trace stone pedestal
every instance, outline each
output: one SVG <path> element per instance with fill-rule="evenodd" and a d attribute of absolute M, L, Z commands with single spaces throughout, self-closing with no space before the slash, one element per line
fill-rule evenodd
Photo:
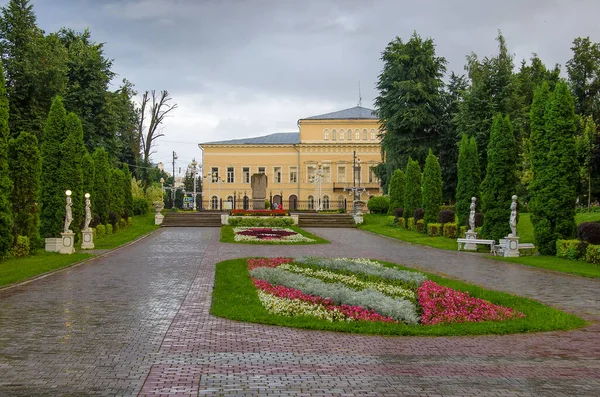
<path fill-rule="evenodd" d="M 255 210 L 265 210 L 265 198 L 259 199 L 254 199 L 253 197 L 252 202 L 252 209 Z"/>
<path fill-rule="evenodd" d="M 48 252 L 59 252 L 62 247 L 62 238 L 46 238 L 45 241 L 45 251 Z"/>
<path fill-rule="evenodd" d="M 473 231 L 469 231 L 465 232 L 465 238 L 468 240 L 473 240 L 477 239 L 477 233 Z M 464 250 L 467 251 L 477 251 L 477 245 L 472 243 L 466 243 L 464 246 Z"/>
<path fill-rule="evenodd" d="M 75 252 L 74 245 L 74 233 L 70 232 L 66 232 L 68 233 L 61 233 L 62 239 L 62 246 L 59 251 L 59 253 L 64 254 L 71 254 Z"/>
<path fill-rule="evenodd" d="M 355 224 L 363 224 L 364 221 L 362 213 L 361 214 L 357 214 L 353 215 L 354 220 Z"/>
<path fill-rule="evenodd" d="M 519 246 L 518 241 L 519 241 L 519 237 L 515 236 L 507 236 L 506 238 L 505 236 L 504 253 L 504 257 L 519 257 L 520 255 L 518 247 Z"/>
<path fill-rule="evenodd" d="M 165 216 L 160 213 L 161 212 L 157 212 L 155 215 L 155 225 L 161 225 L 163 221 L 164 217 Z"/>
<path fill-rule="evenodd" d="M 93 236 L 93 232 L 90 228 L 89 230 L 83 230 L 82 233 L 82 240 L 81 249 L 93 249 L 94 247 Z"/>

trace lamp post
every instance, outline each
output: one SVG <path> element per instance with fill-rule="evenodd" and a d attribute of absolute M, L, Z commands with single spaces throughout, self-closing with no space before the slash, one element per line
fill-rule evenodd
<path fill-rule="evenodd" d="M 348 194 L 353 196 L 353 212 L 356 213 L 356 202 L 360 201 L 362 193 L 366 191 L 366 189 L 360 187 L 361 179 L 361 169 L 360 167 L 361 161 L 356 155 L 356 151 L 354 151 L 353 156 L 353 186 L 350 188 L 345 188 L 342 190 L 350 192 Z M 356 172 L 358 168 L 358 186 L 356 184 Z M 358 201 L 357 199 L 357 192 L 358 193 Z M 358 167 L 356 165 L 358 162 Z"/>
<path fill-rule="evenodd" d="M 315 190 L 318 201 L 318 205 L 317 210 L 322 210 L 322 204 L 321 195 L 322 191 L 321 186 L 323 179 L 323 173 L 322 164 L 319 162 L 317 165 L 317 169 L 315 175 L 311 178 L 311 182 L 315 184 Z"/>
<path fill-rule="evenodd" d="M 212 177 L 212 172 L 210 172 L 202 178 L 207 179 L 208 189 L 208 197 L 211 204 L 210 207 L 210 209 L 214 209 L 212 207 L 212 198 L 210 192 Z"/>
<path fill-rule="evenodd" d="M 194 158 L 191 164 L 192 165 L 193 177 L 193 209 L 195 212 L 197 208 L 196 199 L 196 178 L 197 172 L 196 174 L 197 168 L 196 169 L 197 165 L 198 164 Z"/>

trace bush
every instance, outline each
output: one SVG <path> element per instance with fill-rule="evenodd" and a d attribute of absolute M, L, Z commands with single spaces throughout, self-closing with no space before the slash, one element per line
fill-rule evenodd
<path fill-rule="evenodd" d="M 421 219 L 419 220 L 418 220 L 415 226 L 417 232 L 424 233 L 425 231 L 425 226 L 424 221 L 425 220 Z"/>
<path fill-rule="evenodd" d="M 382 196 L 373 196 L 368 200 L 367 206 L 370 212 L 376 214 L 387 214 L 390 202 L 388 197 Z"/>
<path fill-rule="evenodd" d="M 274 217 L 270 218 L 244 217 L 229 217 L 228 221 L 230 226 L 249 227 L 258 227 L 262 226 L 269 227 L 282 227 L 289 226 L 293 225 L 293 219 L 289 218 Z"/>
<path fill-rule="evenodd" d="M 460 226 L 459 229 L 459 237 L 461 238 L 465 238 L 466 236 L 466 230 L 467 230 L 466 226 Z"/>
<path fill-rule="evenodd" d="M 97 225 L 101 224 L 101 220 L 99 215 L 94 213 L 91 220 L 90 225 L 91 228 L 95 228 Z"/>
<path fill-rule="evenodd" d="M 142 215 L 147 213 L 150 211 L 151 203 L 150 201 L 145 198 L 134 197 L 133 202 L 133 209 L 134 215 Z"/>
<path fill-rule="evenodd" d="M 442 224 L 450 223 L 454 223 L 455 221 L 455 212 L 450 210 L 443 210 L 439 212 L 438 218 L 438 222 Z"/>
<path fill-rule="evenodd" d="M 400 227 L 404 228 L 406 227 L 406 223 L 404 218 L 401 217 L 397 219 L 397 225 Z"/>
<path fill-rule="evenodd" d="M 598 265 L 600 265 L 600 245 L 595 245 L 589 244 L 586 250 L 585 261 L 591 263 Z"/>
<path fill-rule="evenodd" d="M 132 217 L 128 217 L 127 220 L 127 226 L 132 226 L 133 224 L 133 219 Z"/>
<path fill-rule="evenodd" d="M 113 233 L 117 233 L 120 229 L 119 221 L 118 223 L 117 221 L 114 225 L 110 225 L 113 226 Z"/>
<path fill-rule="evenodd" d="M 484 222 L 484 217 L 483 213 L 475 213 L 475 227 L 478 228 L 482 227 Z M 468 223 L 468 218 L 467 221 Z"/>
<path fill-rule="evenodd" d="M 118 221 L 119 217 L 118 214 L 112 211 L 110 211 L 109 214 L 109 222 L 113 227 L 118 227 Z"/>
<path fill-rule="evenodd" d="M 109 223 L 105 225 L 106 230 L 106 234 L 109 235 L 113 234 L 113 226 Z"/>
<path fill-rule="evenodd" d="M 585 241 L 591 244 L 598 245 L 600 244 L 600 223 L 592 222 L 584 222 L 579 225 L 577 231 L 577 236 L 579 240 Z"/>
<path fill-rule="evenodd" d="M 568 259 L 572 260 L 583 259 L 586 257 L 587 246 L 589 245 L 587 242 L 579 240 L 557 240 L 556 245 L 556 256 L 560 258 Z"/>
<path fill-rule="evenodd" d="M 440 207 L 440 211 L 451 211 L 456 212 L 455 207 L 455 205 L 443 205 L 441 206 Z"/>
<path fill-rule="evenodd" d="M 442 230 L 442 225 L 438 223 L 429 223 L 427 229 L 427 234 L 432 237 L 439 236 L 441 236 Z"/>
<path fill-rule="evenodd" d="M 127 221 L 125 218 L 121 218 L 119 222 L 120 229 L 124 229 L 128 226 Z"/>
<path fill-rule="evenodd" d="M 404 209 L 402 208 L 396 208 L 394 211 L 394 216 L 397 218 L 401 218 L 403 217 Z"/>
<path fill-rule="evenodd" d="M 386 224 L 387 226 L 391 226 L 396 227 L 397 224 L 396 219 L 394 216 L 387 216 L 386 219 Z"/>
<path fill-rule="evenodd" d="M 408 218 L 407 223 L 407 229 L 412 231 L 415 230 L 415 223 L 414 218 L 410 217 L 412 218 Z"/>
<path fill-rule="evenodd" d="M 423 219 L 424 215 L 424 212 L 422 208 L 417 208 L 414 212 L 413 216 L 416 222 L 417 221 Z"/>
<path fill-rule="evenodd" d="M 396 169 L 392 175 L 389 185 L 388 190 L 388 194 L 390 199 L 389 214 L 391 215 L 396 213 L 393 212 L 397 208 L 405 207 L 404 206 L 405 175 L 401 169 Z"/>
<path fill-rule="evenodd" d="M 19 235 L 16 242 L 12 248 L 10 252 L 13 256 L 17 258 L 21 258 L 29 255 L 30 251 L 30 239 L 26 236 L 21 236 Z"/>
<path fill-rule="evenodd" d="M 444 224 L 443 225 L 443 235 L 450 238 L 457 238 L 457 224 L 455 223 L 446 223 Z"/>
<path fill-rule="evenodd" d="M 102 224 L 98 224 L 96 227 L 96 235 L 98 238 L 103 237 L 106 233 L 106 227 Z"/>
<path fill-rule="evenodd" d="M 264 209 L 271 209 L 271 205 L 270 201 L 265 199 L 264 204 Z M 318 201 L 316 204 L 315 202 L 315 205 L 318 209 Z"/>

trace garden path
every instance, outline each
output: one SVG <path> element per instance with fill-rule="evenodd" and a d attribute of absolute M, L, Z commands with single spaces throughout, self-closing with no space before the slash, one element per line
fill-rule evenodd
<path fill-rule="evenodd" d="M 600 385 L 600 303 L 598 299 L 600 281 L 483 259 L 476 255 L 410 245 L 354 229 L 314 229 L 310 231 L 332 241 L 332 245 L 271 246 L 220 244 L 218 228 L 163 228 L 149 238 L 78 267 L 55 274 L 32 283 L 0 291 L 0 395 L 202 395 L 249 396 L 270 395 L 301 396 L 324 395 L 357 396 L 443 395 L 448 396 L 484 395 L 529 396 L 597 395 Z M 236 322 L 209 316 L 215 264 L 224 259 L 247 256 L 297 256 L 303 255 L 367 257 L 395 262 L 533 298 L 593 320 L 593 325 L 577 331 L 497 336 L 456 337 L 384 337 L 301 330 Z"/>

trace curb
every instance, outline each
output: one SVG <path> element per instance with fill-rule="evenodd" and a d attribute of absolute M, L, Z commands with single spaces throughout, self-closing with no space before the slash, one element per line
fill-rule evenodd
<path fill-rule="evenodd" d="M 75 268 L 93 261 L 104 257 L 109 255 L 116 251 L 134 244 L 158 232 L 162 228 L 157 228 L 156 230 L 152 231 L 141 236 L 136 239 L 129 242 L 87 259 L 74 263 L 70 265 L 46 272 L 23 281 L 12 284 L 5 286 L 0 287 L 0 292 L 3 292 L 7 290 L 28 284 L 44 278 L 51 275 Z"/>

